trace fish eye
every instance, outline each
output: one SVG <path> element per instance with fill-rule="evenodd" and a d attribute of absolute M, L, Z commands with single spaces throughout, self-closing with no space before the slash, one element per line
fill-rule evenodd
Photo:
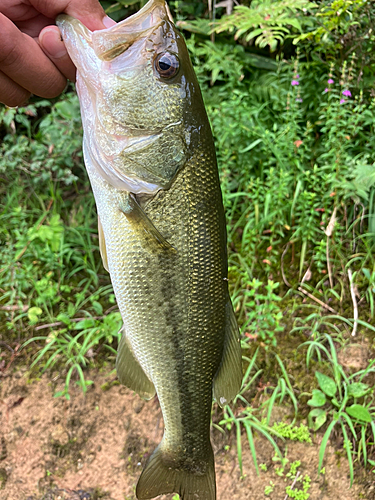
<path fill-rule="evenodd" d="M 179 70 L 180 64 L 178 57 L 174 54 L 167 52 L 158 54 L 155 60 L 154 64 L 156 70 L 162 78 L 168 79 L 172 78 L 177 74 Z"/>

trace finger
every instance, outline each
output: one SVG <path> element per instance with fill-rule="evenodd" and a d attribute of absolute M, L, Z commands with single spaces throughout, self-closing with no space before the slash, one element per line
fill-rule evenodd
<path fill-rule="evenodd" d="M 55 20 L 48 18 L 42 14 L 36 14 L 33 18 L 19 21 L 11 18 L 12 17 L 8 16 L 16 25 L 22 32 L 34 38 L 37 38 L 42 29 L 47 26 L 55 24 Z"/>
<path fill-rule="evenodd" d="M 116 24 L 111 19 L 107 17 L 98 0 L 56 0 L 52 2 L 44 0 L 29 0 L 35 9 L 48 17 L 54 19 L 59 14 L 64 12 L 80 20 L 87 27 L 91 30 L 96 30 L 111 27 L 106 23 Z"/>
<path fill-rule="evenodd" d="M 55 97 L 61 93 L 66 85 L 66 80 L 50 59 L 45 55 L 36 41 L 32 38 L 20 32 L 16 26 L 6 17 L 0 14 L 0 70 L 16 83 L 30 92 L 48 98 Z"/>
<path fill-rule="evenodd" d="M 10 107 L 15 107 L 25 103 L 30 96 L 30 92 L 20 86 L 3 73 L 0 70 L 0 102 Z"/>
<path fill-rule="evenodd" d="M 74 82 L 76 77 L 76 69 L 67 52 L 63 40 L 62 42 L 60 31 L 57 26 L 48 26 L 42 30 L 39 36 L 39 42 L 42 49 L 62 74 L 69 80 Z"/>

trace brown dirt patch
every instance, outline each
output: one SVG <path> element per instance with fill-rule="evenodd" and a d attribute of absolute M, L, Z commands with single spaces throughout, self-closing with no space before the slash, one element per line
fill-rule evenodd
<path fill-rule="evenodd" d="M 11 376 L 0 379 L 0 500 L 95 500 L 101 498 L 108 500 L 133 500 L 136 483 L 145 461 L 162 437 L 163 425 L 160 408 L 156 399 L 146 403 L 125 388 L 116 384 L 113 374 L 103 375 L 92 373 L 91 377 L 94 382 L 84 398 L 78 386 L 73 392 L 71 401 L 53 397 L 54 390 L 47 377 L 29 384 L 26 373 L 18 372 Z M 235 436 L 229 434 L 225 436 L 213 428 L 212 439 L 215 453 L 218 495 L 218 500 L 259 500 L 269 498 L 273 500 L 284 500 L 286 495 L 285 488 L 292 483 L 292 479 L 277 476 L 271 446 L 261 437 L 256 438 L 258 462 L 267 465 L 267 472 L 256 475 L 249 449 L 244 436 L 243 443 L 244 477 L 240 477 L 236 452 Z M 317 476 L 319 440 L 312 445 L 291 442 L 282 445 L 290 462 L 301 460 L 300 472 L 311 476 L 310 499 L 317 500 L 375 498 L 356 484 L 349 490 L 349 473 L 346 459 L 337 455 L 332 447 L 328 449 L 325 462 L 326 476 Z M 268 497 L 264 492 L 271 481 L 275 484 L 273 490 Z"/>

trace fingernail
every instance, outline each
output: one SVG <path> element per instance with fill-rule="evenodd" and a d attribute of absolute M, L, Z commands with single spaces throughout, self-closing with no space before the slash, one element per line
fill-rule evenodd
<path fill-rule="evenodd" d="M 45 29 L 40 33 L 39 38 L 40 42 L 43 46 L 43 50 L 48 53 L 51 58 L 58 59 L 66 55 L 67 53 L 65 46 L 61 38 L 60 32 L 55 28 Z"/>
<path fill-rule="evenodd" d="M 102 22 L 106 28 L 109 28 L 117 24 L 115 21 L 108 16 L 105 16 L 102 21 Z"/>

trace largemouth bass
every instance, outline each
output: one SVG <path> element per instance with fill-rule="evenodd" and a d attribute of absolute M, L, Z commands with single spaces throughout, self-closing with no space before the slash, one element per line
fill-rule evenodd
<path fill-rule="evenodd" d="M 212 135 L 199 87 L 183 38 L 172 23 L 165 0 L 151 0 L 136 14 L 106 30 L 91 32 L 77 20 L 65 15 L 59 16 L 57 21 L 69 53 L 77 68 L 77 85 L 84 129 L 83 149 L 85 162 L 97 205 L 101 254 L 105 268 L 109 271 L 124 324 L 117 359 L 117 371 L 120 382 L 148 400 L 158 393 L 165 426 L 163 439 L 149 459 L 138 481 L 135 495 L 141 500 L 172 492 L 179 493 L 183 500 L 214 500 L 216 496 L 214 460 L 210 439 L 212 395 L 223 406 L 238 393 L 242 377 L 239 333 L 228 292 L 225 220 Z"/>

